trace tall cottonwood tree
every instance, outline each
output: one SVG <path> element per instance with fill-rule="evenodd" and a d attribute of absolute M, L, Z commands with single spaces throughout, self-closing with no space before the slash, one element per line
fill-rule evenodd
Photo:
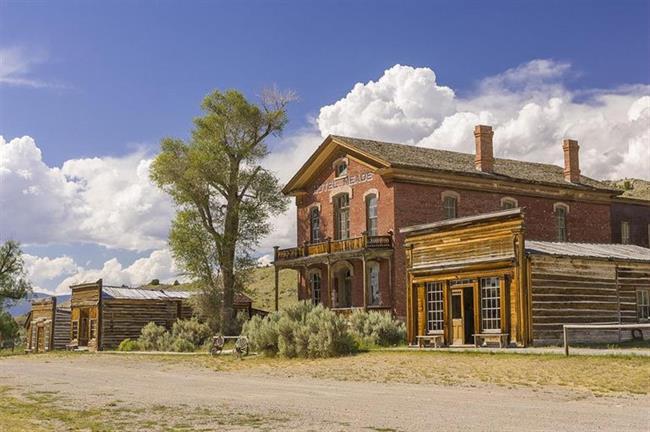
<path fill-rule="evenodd" d="M 31 286 L 27 278 L 22 255 L 22 251 L 19 243 L 13 240 L 9 240 L 0 245 L 0 312 L 6 300 L 18 300 L 24 297 L 27 292 L 31 290 Z"/>
<path fill-rule="evenodd" d="M 168 137 L 161 142 L 162 151 L 152 163 L 150 174 L 154 182 L 171 196 L 179 208 L 170 237 L 170 247 L 179 264 L 191 275 L 211 284 L 221 292 L 221 319 L 226 332 L 234 321 L 233 299 L 237 286 L 238 272 L 250 264 L 250 253 L 262 237 L 270 232 L 269 218 L 286 210 L 287 200 L 283 195 L 277 178 L 261 166 L 261 161 L 268 153 L 265 141 L 269 136 L 280 134 L 287 122 L 286 104 L 293 98 L 273 90 L 263 93 L 260 105 L 251 103 L 238 91 L 231 90 L 224 92 L 216 91 L 206 97 L 202 102 L 203 115 L 195 119 L 191 140 L 187 141 Z"/>

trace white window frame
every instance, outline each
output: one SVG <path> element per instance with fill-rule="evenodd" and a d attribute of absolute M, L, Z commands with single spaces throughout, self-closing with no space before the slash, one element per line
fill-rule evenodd
<path fill-rule="evenodd" d="M 366 231 L 367 235 L 372 236 L 378 236 L 378 199 L 377 195 L 373 194 L 369 194 L 365 195 L 366 219 Z M 371 205 L 371 200 L 374 200 L 374 206 Z"/>
<path fill-rule="evenodd" d="M 317 243 L 321 241 L 320 234 L 320 210 L 319 206 L 313 206 L 309 208 L 309 215 L 310 237 L 310 243 Z M 318 213 L 316 217 L 314 217 L 314 213 Z M 316 219 L 316 228 L 314 223 Z"/>
<path fill-rule="evenodd" d="M 442 334 L 444 331 L 444 297 L 443 293 L 444 287 L 444 282 L 426 282 L 425 285 L 426 307 L 426 326 L 428 334 Z"/>
<path fill-rule="evenodd" d="M 317 305 L 322 303 L 322 278 L 320 269 L 311 270 L 308 274 L 308 281 L 310 289 L 311 298 L 312 304 Z"/>
<path fill-rule="evenodd" d="M 344 192 L 333 196 L 334 212 L 335 240 L 344 240 L 350 238 L 350 195 Z M 347 196 L 347 204 L 345 207 L 341 207 L 338 202 L 343 196 Z M 345 219 L 341 216 L 346 215 Z"/>
<path fill-rule="evenodd" d="M 441 195 L 443 214 L 443 220 L 453 219 L 458 217 L 458 208 L 460 201 L 460 196 L 457 192 L 451 191 L 443 191 Z M 453 203 L 453 206 L 450 206 L 449 203 Z"/>
<path fill-rule="evenodd" d="M 554 215 L 556 230 L 556 242 L 569 242 L 568 229 L 568 216 L 570 208 L 567 204 L 563 203 L 555 203 L 553 207 L 553 211 Z M 560 220 L 560 214 L 559 209 L 563 211 L 562 217 Z"/>
<path fill-rule="evenodd" d="M 479 284 L 481 308 L 481 331 L 484 333 L 501 333 L 501 277 L 484 277 L 479 279 Z"/>
<path fill-rule="evenodd" d="M 344 157 L 345 158 L 340 158 L 334 161 L 332 165 L 334 171 L 334 175 L 336 179 L 345 177 L 348 175 L 349 163 L 348 158 Z M 340 172 L 342 173 L 339 173 L 339 169 L 343 164 L 346 167 Z"/>
<path fill-rule="evenodd" d="M 627 221 L 622 221 L 621 224 L 621 244 L 630 244 L 631 242 L 630 229 L 630 223 Z"/>

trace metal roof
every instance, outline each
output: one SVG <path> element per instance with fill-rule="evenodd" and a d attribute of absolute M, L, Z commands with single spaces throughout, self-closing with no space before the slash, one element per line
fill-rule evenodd
<path fill-rule="evenodd" d="M 123 287 L 119 287 L 103 286 L 102 291 L 102 298 L 123 299 L 152 300 L 157 300 L 180 299 L 189 298 L 191 294 L 189 292 L 179 291 L 173 291 L 153 290 L 133 288 Z"/>
<path fill-rule="evenodd" d="M 588 257 L 596 258 L 646 261 L 650 262 L 650 249 L 634 245 L 614 244 L 569 243 L 559 242 L 531 241 L 525 240 L 525 246 L 526 252 L 563 256 Z"/>

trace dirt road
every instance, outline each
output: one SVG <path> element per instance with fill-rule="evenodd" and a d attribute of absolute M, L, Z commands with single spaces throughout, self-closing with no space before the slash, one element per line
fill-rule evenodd
<path fill-rule="evenodd" d="M 434 430 L 463 431 L 647 431 L 650 427 L 650 400 L 647 396 L 631 397 L 592 397 L 559 390 L 538 391 L 487 386 L 472 388 L 406 384 L 388 384 L 323 380 L 300 377 L 266 376 L 263 371 L 235 372 L 217 372 L 206 368 L 110 355 L 84 355 L 61 357 L 15 357 L 0 359 L 0 383 L 22 391 L 56 392 L 76 407 L 100 407 L 110 403 L 144 408 L 158 406 L 172 407 L 181 416 L 184 409 L 209 408 L 250 413 L 264 418 L 270 416 L 278 420 L 268 428 L 286 430 L 370 430 L 429 431 Z M 259 424 L 222 425 L 220 429 L 245 430 L 265 428 L 263 421 Z"/>

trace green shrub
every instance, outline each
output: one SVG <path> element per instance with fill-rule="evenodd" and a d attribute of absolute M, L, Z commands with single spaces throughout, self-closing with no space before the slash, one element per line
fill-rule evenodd
<path fill-rule="evenodd" d="M 212 331 L 208 325 L 201 323 L 195 318 L 192 318 L 188 320 L 177 320 L 173 325 L 171 334 L 174 340 L 180 339 L 186 340 L 196 347 L 204 344 L 206 340 L 212 336 Z"/>
<path fill-rule="evenodd" d="M 406 330 L 404 323 L 393 319 L 389 313 L 374 311 L 368 312 L 359 310 L 352 313 L 349 318 L 349 323 L 352 334 L 360 344 L 370 346 L 393 346 L 401 344 L 405 342 Z"/>
<path fill-rule="evenodd" d="M 170 349 L 175 352 L 194 352 L 197 348 L 195 344 L 190 341 L 186 339 L 180 338 L 175 338 L 172 343 Z"/>
<path fill-rule="evenodd" d="M 173 341 L 171 334 L 162 326 L 158 326 L 153 322 L 151 322 L 142 328 L 138 343 L 141 348 L 146 351 L 169 351 Z"/>
<path fill-rule="evenodd" d="M 140 350 L 140 346 L 138 342 L 138 341 L 127 338 L 122 341 L 119 345 L 117 349 L 119 351 L 138 351 Z"/>
<path fill-rule="evenodd" d="M 280 312 L 273 313 L 264 318 L 254 317 L 244 325 L 242 333 L 248 337 L 251 349 L 269 355 L 278 355 L 291 358 L 296 357 L 310 358 L 323 357 L 331 357 L 350 353 L 356 350 L 356 343 L 348 329 L 347 323 L 338 315 L 332 311 L 321 306 L 314 306 L 306 302 L 301 302 Z"/>

